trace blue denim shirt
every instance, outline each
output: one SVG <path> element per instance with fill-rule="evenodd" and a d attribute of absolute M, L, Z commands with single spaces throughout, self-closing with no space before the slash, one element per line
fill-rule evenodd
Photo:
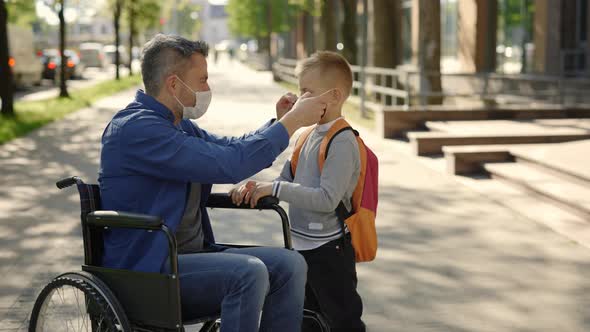
<path fill-rule="evenodd" d="M 201 211 L 206 243 L 214 244 L 214 237 L 205 206 L 212 184 L 236 183 L 253 175 L 272 164 L 276 157 L 288 146 L 289 136 L 283 124 L 271 121 L 255 132 L 239 137 L 220 137 L 209 133 L 185 119 L 178 127 L 174 125 L 174 117 L 170 110 L 154 98 L 139 90 L 133 102 L 115 115 L 103 133 L 99 177 L 99 183 L 103 209 L 129 212 L 160 216 L 174 233 L 184 213 L 190 182 L 202 183 Z M 125 229 L 114 229 L 104 232 L 104 243 L 103 266 L 153 272 L 161 271 L 168 256 L 168 246 L 164 233 Z"/>

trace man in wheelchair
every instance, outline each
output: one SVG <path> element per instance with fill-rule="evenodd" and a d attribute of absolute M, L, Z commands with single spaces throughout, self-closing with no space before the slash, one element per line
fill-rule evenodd
<path fill-rule="evenodd" d="M 325 106 L 322 97 L 310 98 L 303 96 L 294 105 L 287 102 L 288 107 L 277 107 L 277 119 L 269 122 L 256 131 L 241 137 L 220 137 L 201 129 L 194 120 L 205 114 L 212 97 L 207 81 L 207 60 L 208 46 L 202 41 L 193 42 L 180 37 L 159 34 L 147 43 L 143 51 L 141 68 L 145 91 L 139 90 L 131 103 L 113 117 L 103 133 L 99 180 L 102 209 L 122 211 L 160 216 L 176 236 L 178 245 L 178 266 L 183 320 L 221 313 L 223 331 L 300 331 L 302 317 L 306 272 L 305 260 L 296 252 L 280 248 L 228 248 L 216 244 L 205 206 L 213 184 L 236 183 L 253 175 L 270 165 L 288 145 L 290 136 L 300 127 L 312 125 L 320 120 Z M 110 229 L 104 232 L 104 251 L 102 262 L 105 267 L 150 272 L 167 272 L 168 245 L 162 233 L 123 229 Z M 277 105 L 286 104 L 287 94 Z"/>

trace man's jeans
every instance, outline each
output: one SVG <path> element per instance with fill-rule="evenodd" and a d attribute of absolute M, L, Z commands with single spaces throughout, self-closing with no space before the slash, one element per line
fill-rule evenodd
<path fill-rule="evenodd" d="M 263 247 L 253 248 L 230 248 L 222 252 L 208 253 L 184 254 L 178 256 L 183 320 L 190 320 L 200 317 L 222 313 L 221 331 L 262 331 L 300 332 L 301 328 L 307 268 L 306 262 L 299 253 L 287 249 Z"/>

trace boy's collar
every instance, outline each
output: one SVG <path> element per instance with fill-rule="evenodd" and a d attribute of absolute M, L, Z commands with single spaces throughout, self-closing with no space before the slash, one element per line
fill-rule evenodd
<path fill-rule="evenodd" d="M 338 118 L 334 120 L 324 124 L 316 125 L 315 130 L 319 133 L 323 133 L 328 131 L 335 122 L 339 120 L 345 118 L 341 116 L 341 117 Z"/>

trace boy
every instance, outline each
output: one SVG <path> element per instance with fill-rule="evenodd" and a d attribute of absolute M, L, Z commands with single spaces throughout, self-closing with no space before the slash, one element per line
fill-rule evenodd
<path fill-rule="evenodd" d="M 308 265 L 305 307 L 322 313 L 333 331 L 343 330 L 350 331 L 364 331 L 365 327 L 361 319 L 362 311 L 362 301 L 356 290 L 357 280 L 354 249 L 351 244 L 350 235 L 337 216 L 335 211 L 340 202 L 343 202 L 347 210 L 352 211 L 351 199 L 357 183 L 361 167 L 358 144 L 354 133 L 350 130 L 343 131 L 333 138 L 321 173 L 318 164 L 318 154 L 322 140 L 332 125 L 342 118 L 342 107 L 351 92 L 353 79 L 350 67 L 346 60 L 335 52 L 319 52 L 304 60 L 298 69 L 300 93 L 315 96 L 330 93 L 332 101 L 328 103 L 324 116 L 308 137 L 301 150 L 294 179 L 292 175 L 290 160 L 285 164 L 280 176 L 272 183 L 258 183 L 251 181 L 230 191 L 233 201 L 238 205 L 244 202 L 254 206 L 261 197 L 271 195 L 289 203 L 289 210 L 293 247 L 303 255 Z M 293 104 L 296 98 L 282 101 L 287 104 Z M 304 331 L 309 330 L 304 321 Z"/>

